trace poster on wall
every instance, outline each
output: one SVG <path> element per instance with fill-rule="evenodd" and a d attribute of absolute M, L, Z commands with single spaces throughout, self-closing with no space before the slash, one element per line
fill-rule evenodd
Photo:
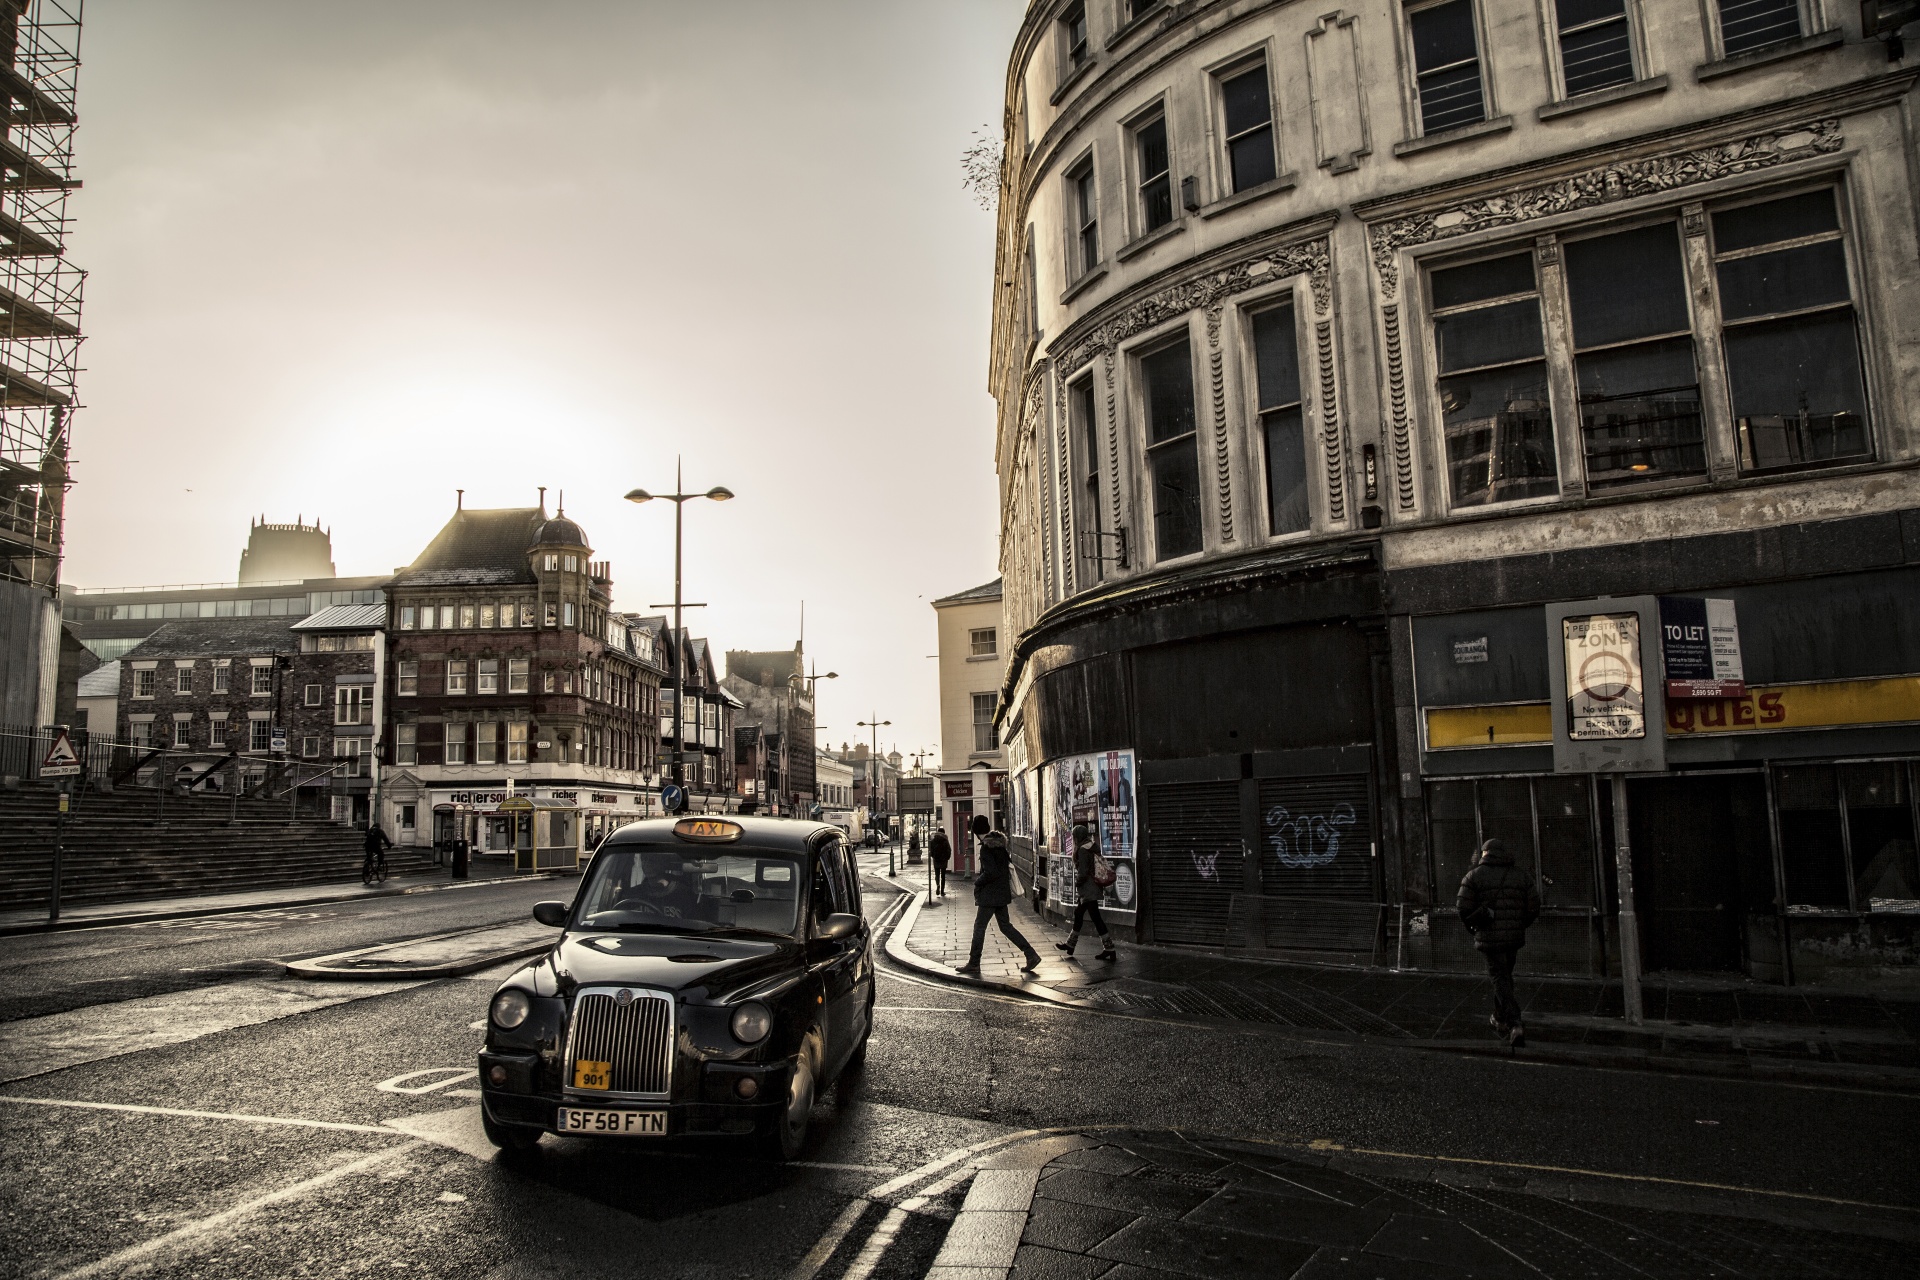
<path fill-rule="evenodd" d="M 1136 843 L 1136 820 L 1134 796 L 1134 754 L 1131 750 L 1102 752 L 1095 759 L 1097 770 L 1096 798 L 1100 849 L 1115 871 L 1115 881 L 1104 890 L 1103 905 L 1132 912 L 1137 906 Z"/>
<path fill-rule="evenodd" d="M 1076 820 L 1075 767 L 1080 757 L 1068 757 L 1051 763 L 1048 767 L 1051 796 L 1049 844 L 1049 867 L 1050 891 L 1056 904 L 1067 908 L 1078 904 L 1078 897 L 1072 850 L 1071 828 Z"/>

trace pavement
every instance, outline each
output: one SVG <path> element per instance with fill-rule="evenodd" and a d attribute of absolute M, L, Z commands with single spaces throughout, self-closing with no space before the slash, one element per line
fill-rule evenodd
<path fill-rule="evenodd" d="M 1098 936 L 1083 936 L 1072 959 L 1056 948 L 1068 931 L 1019 900 L 1010 909 L 1010 920 L 1044 957 L 1037 974 L 1025 975 L 1023 953 L 992 924 L 986 932 L 978 980 L 954 972 L 969 957 L 974 911 L 969 883 L 951 876 L 948 896 L 928 901 L 923 874 L 914 868 L 893 878 L 897 888 L 919 894 L 888 946 L 897 962 L 944 981 L 975 981 L 1053 1003 L 1110 1013 L 1291 1027 L 1461 1052 L 1507 1055 L 1512 1052 L 1489 1027 L 1490 985 L 1481 975 L 1300 964 L 1120 943 L 1118 962 L 1097 962 Z M 1620 983 L 1526 976 L 1524 951 L 1518 987 L 1531 1058 L 1601 1065 L 1859 1082 L 1920 1091 L 1920 999 L 1748 983 L 1655 979 L 1642 984 L 1647 1020 L 1637 1027 L 1623 1021 Z"/>
<path fill-rule="evenodd" d="M 557 930 L 533 920 L 477 929 L 455 931 L 351 950 L 287 964 L 289 976 L 320 980 L 353 981 L 441 978 L 460 976 L 509 961 L 537 955 L 550 950 L 561 936 Z"/>
<path fill-rule="evenodd" d="M 366 885 L 358 881 L 144 900 L 114 904 L 94 904 L 63 909 L 59 922 L 49 926 L 45 908 L 0 912 L 0 937 L 196 917 L 226 913 L 278 909 L 475 887 L 490 884 L 562 877 L 571 879 L 575 873 L 497 871 L 475 867 L 476 873 L 464 880 L 451 880 L 445 871 L 407 877 L 394 877 L 377 885 Z"/>

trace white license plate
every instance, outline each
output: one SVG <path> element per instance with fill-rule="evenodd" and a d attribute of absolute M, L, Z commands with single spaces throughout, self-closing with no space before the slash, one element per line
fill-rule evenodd
<path fill-rule="evenodd" d="M 558 1111 L 557 1128 L 559 1132 L 627 1136 L 665 1136 L 667 1132 L 667 1112 L 660 1110 L 591 1109 L 561 1107 Z"/>

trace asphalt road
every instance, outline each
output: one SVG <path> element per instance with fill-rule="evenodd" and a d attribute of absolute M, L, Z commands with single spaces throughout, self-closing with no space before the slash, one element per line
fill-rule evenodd
<path fill-rule="evenodd" d="M 664 1150 L 611 1140 L 547 1140 L 534 1163 L 499 1162 L 479 1135 L 470 1071 L 495 973 L 425 983 L 313 984 L 276 978 L 278 961 L 523 917 L 530 902 L 570 889 L 549 883 L 480 888 L 159 926 L 127 926 L 0 943 L 0 1274 L 28 1276 L 522 1276 L 917 1277 L 954 1256 L 955 1219 L 980 1225 L 958 1151 L 1036 1130 L 1074 1129 L 1082 1147 L 1023 1183 L 1047 1243 L 1021 1245 L 1016 1276 L 1539 1274 L 1535 1257 L 1574 1258 L 1560 1274 L 1826 1274 L 1815 1259 L 1845 1258 L 1845 1274 L 1898 1274 L 1920 1247 L 1920 1100 L 1888 1094 L 1550 1066 L 1315 1038 L 1279 1028 L 1177 1024 L 1036 1005 L 883 970 L 869 1068 L 856 1086 L 822 1103 L 805 1163 L 781 1168 L 725 1146 Z M 1257 1175 L 1319 1200 L 1245 1198 L 1210 1243 L 1179 1244 L 1166 1234 L 1241 1203 L 1236 1177 Z M 1282 1245 L 1262 1222 L 1305 1205 L 1329 1245 Z M 1173 1146 L 1239 1139 L 1233 1170 L 1215 1170 L 1222 1146 L 1182 1159 Z M 1693 1251 L 1654 1266 L 1632 1250 L 1672 1238 Z M 1499 1240 L 1551 1220 L 1571 1244 Z M 1470 1231 L 1474 1208 L 1446 1209 L 1462 1194 L 1499 1210 Z M 1350 1249 L 1327 1223 L 1369 1223 Z M 892 905 L 876 884 L 870 914 Z"/>

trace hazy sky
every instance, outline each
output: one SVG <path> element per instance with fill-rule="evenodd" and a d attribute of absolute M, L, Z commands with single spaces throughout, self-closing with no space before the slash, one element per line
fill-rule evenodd
<path fill-rule="evenodd" d="M 71 258 L 89 271 L 65 580 L 82 587 L 233 580 L 250 516 L 325 521 L 342 574 L 385 573 L 414 557 L 455 508 L 533 505 L 543 483 L 614 566 L 616 608 L 639 610 L 671 598 L 671 506 L 620 501 L 630 486 L 669 490 L 677 451 L 690 488 L 726 484 L 739 500 L 687 506 L 686 597 L 712 603 L 689 620 L 721 649 L 791 646 L 805 599 L 808 654 L 843 678 L 821 684 L 823 742 L 854 738 L 871 711 L 894 722 L 881 746 L 937 747 L 933 600 L 996 575 L 992 407 L 985 385 L 994 222 L 962 188 L 959 158 L 975 130 L 999 121 L 1005 64 L 1024 0 L 603 0 L 599 3 L 390 0 L 321 4 L 268 0 L 90 0 L 86 10 Z"/>

